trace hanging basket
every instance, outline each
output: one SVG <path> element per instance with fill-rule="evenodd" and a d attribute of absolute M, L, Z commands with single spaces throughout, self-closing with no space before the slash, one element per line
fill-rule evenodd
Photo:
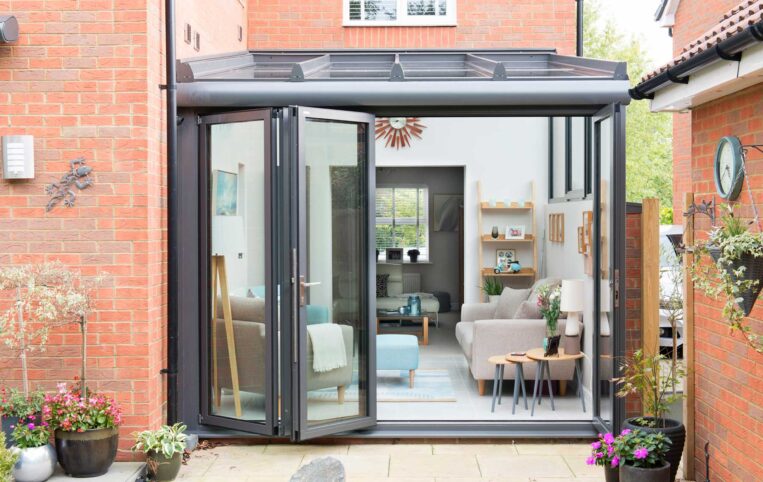
<path fill-rule="evenodd" d="M 750 315 L 759 294 L 763 288 L 763 257 L 755 257 L 750 254 L 742 254 L 740 258 L 733 261 L 730 266 L 724 266 L 724 268 L 731 276 L 736 281 L 749 281 L 758 280 L 758 284 L 740 293 L 742 300 L 740 306 L 743 310 L 746 317 Z M 715 262 L 717 263 L 721 255 L 720 249 L 714 247 L 708 249 L 709 253 Z M 745 268 L 742 280 L 737 278 L 734 272 L 744 265 Z"/>

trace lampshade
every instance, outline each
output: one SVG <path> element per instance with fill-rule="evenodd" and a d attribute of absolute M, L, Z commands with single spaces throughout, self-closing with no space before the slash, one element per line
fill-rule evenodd
<path fill-rule="evenodd" d="M 570 280 L 563 280 L 561 287 L 561 295 L 560 310 L 564 312 L 582 312 L 584 308 L 584 281 L 581 279 L 574 279 Z"/>

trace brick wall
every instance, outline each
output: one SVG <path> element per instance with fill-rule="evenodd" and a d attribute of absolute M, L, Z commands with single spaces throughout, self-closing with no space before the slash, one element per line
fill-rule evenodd
<path fill-rule="evenodd" d="M 205 56 L 228 52 L 233 52 L 246 50 L 247 40 L 247 15 L 246 0 L 177 0 L 176 5 L 176 58 L 181 59 L 198 56 Z M 190 42 L 185 41 L 185 24 L 191 25 L 192 37 Z M 195 49 L 193 37 L 197 32 L 200 36 L 199 50 Z M 238 33 L 239 26 L 243 29 L 242 37 L 239 41 Z"/>
<path fill-rule="evenodd" d="M 87 275 L 109 272 L 110 284 L 99 291 L 97 311 L 89 323 L 89 374 L 93 388 L 116 395 L 126 414 L 121 441 L 122 456 L 126 457 L 132 431 L 156 426 L 161 423 L 165 397 L 160 369 L 164 366 L 166 305 L 165 194 L 162 129 L 163 103 L 158 86 L 162 80 L 161 0 L 59 0 L 37 1 L 0 0 L 0 12 L 13 12 L 19 19 L 21 35 L 17 44 L 0 44 L 0 134 L 30 134 L 35 135 L 36 179 L 28 181 L 0 181 L 0 264 L 29 263 L 57 260 Z M 51 334 L 49 351 L 31 358 L 31 375 L 33 384 L 52 389 L 56 382 L 71 380 L 78 372 L 79 336 L 75 326 Z M 60 176 L 69 168 L 68 161 L 82 155 L 94 169 L 95 186 L 78 194 L 75 208 L 59 207 L 46 214 L 44 185 Z M 14 384 L 19 378 L 18 358 L 3 349 L 0 359 L 3 383 Z"/>
<path fill-rule="evenodd" d="M 695 414 L 696 438 L 694 453 L 696 461 L 696 480 L 704 480 L 705 467 L 703 445 L 709 440 L 711 455 L 711 480 L 736 481 L 759 480 L 763 470 L 763 399 L 763 356 L 750 348 L 740 334 L 731 335 L 721 313 L 721 306 L 718 301 L 709 299 L 700 292 L 695 290 L 696 404 Z M 692 113 L 692 181 L 696 201 L 717 199 L 713 178 L 713 157 L 718 140 L 725 135 L 737 135 L 744 144 L 763 144 L 763 83 L 741 92 L 698 107 Z M 754 202 L 760 207 L 763 202 L 763 154 L 752 151 L 746 165 L 747 177 L 745 181 L 753 190 Z M 747 321 L 756 333 L 763 333 L 763 302 L 759 300 Z M 752 217 L 751 203 L 745 186 L 739 198 L 737 212 L 748 218 Z M 696 216 L 695 237 L 704 238 L 710 226 L 706 216 Z"/>
<path fill-rule="evenodd" d="M 248 36 L 250 49 L 297 48 L 462 48 L 555 47 L 563 54 L 574 55 L 575 47 L 576 3 L 571 0 L 538 0 L 531 2 L 524 0 L 458 0 L 456 27 L 343 27 L 342 0 L 249 0 L 249 15 Z"/>
<path fill-rule="evenodd" d="M 642 276 L 642 253 L 641 230 L 642 223 L 641 216 L 641 205 L 629 203 L 626 216 L 626 269 L 626 330 L 625 355 L 629 356 L 642 346 L 642 300 L 641 296 Z M 629 396 L 626 400 L 626 417 L 631 417 L 641 415 L 641 405 L 639 397 Z"/>

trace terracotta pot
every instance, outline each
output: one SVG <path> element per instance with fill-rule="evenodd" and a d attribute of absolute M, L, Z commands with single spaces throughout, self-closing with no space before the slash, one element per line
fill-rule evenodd
<path fill-rule="evenodd" d="M 653 417 L 637 417 L 624 420 L 622 427 L 633 430 L 637 429 L 649 433 L 664 433 L 671 441 L 671 447 L 666 455 L 666 459 L 670 466 L 670 481 L 675 481 L 685 442 L 686 433 L 684 425 L 678 421 L 670 419 L 665 419 L 660 422 L 656 422 L 657 425 L 663 424 L 664 426 L 647 427 L 639 425 L 635 420 L 642 418 L 646 420 L 655 421 Z"/>
<path fill-rule="evenodd" d="M 74 477 L 96 477 L 106 473 L 114 461 L 117 451 L 119 434 L 117 428 L 100 429 L 90 430 L 83 432 L 76 432 L 59 430 L 55 430 L 55 444 L 58 460 L 67 475 Z"/>
<path fill-rule="evenodd" d="M 182 452 L 175 453 L 171 458 L 167 458 L 163 455 L 150 450 L 147 456 L 147 464 L 150 480 L 157 482 L 169 482 L 175 480 L 180 470 L 182 461 Z"/>
<path fill-rule="evenodd" d="M 671 479 L 671 464 L 666 462 L 666 463 L 663 467 L 655 468 L 646 468 L 636 467 L 629 465 L 622 465 L 620 468 L 620 482 L 669 482 Z"/>

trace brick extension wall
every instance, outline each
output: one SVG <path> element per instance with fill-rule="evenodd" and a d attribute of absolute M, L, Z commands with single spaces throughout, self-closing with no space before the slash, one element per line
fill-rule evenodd
<path fill-rule="evenodd" d="M 561 54 L 574 55 L 575 49 L 576 2 L 568 0 L 458 0 L 457 27 L 343 27 L 342 0 L 248 0 L 249 18 L 248 33 L 250 49 L 296 48 L 324 48 L 328 49 L 347 48 L 461 48 L 556 47 Z"/>
<path fill-rule="evenodd" d="M 711 480 L 736 481 L 760 480 L 763 469 L 763 367 L 763 356 L 749 347 L 740 334 L 729 335 L 727 324 L 721 314 L 721 305 L 695 289 L 696 407 L 695 411 L 696 441 L 694 452 L 696 463 L 696 480 L 704 480 L 705 466 L 703 446 L 709 440 L 711 455 Z M 763 144 L 763 83 L 741 92 L 695 108 L 692 113 L 693 140 L 692 155 L 692 181 L 696 201 L 718 199 L 713 180 L 713 157 L 718 140 L 725 135 L 737 135 L 744 144 Z M 763 154 L 752 151 L 746 164 L 747 176 L 745 181 L 752 189 L 755 203 L 760 209 L 763 204 Z M 756 333 L 763 333 L 763 300 L 759 300 L 747 321 Z M 745 186 L 739 198 L 737 212 L 747 218 L 752 218 L 751 203 Z M 696 216 L 695 237 L 704 238 L 710 226 L 708 217 Z"/>
<path fill-rule="evenodd" d="M 626 221 L 626 252 L 625 256 L 626 272 L 626 328 L 625 355 L 629 356 L 642 346 L 642 299 L 641 295 L 642 277 L 642 252 L 641 229 L 642 224 L 640 204 L 629 203 L 627 208 Z M 641 405 L 639 397 L 629 396 L 626 400 L 626 418 L 641 415 Z"/>
<path fill-rule="evenodd" d="M 112 284 L 99 292 L 98 313 L 89 321 L 89 375 L 93 388 L 116 395 L 126 414 L 121 439 L 121 458 L 128 457 L 129 432 L 159 425 L 163 419 L 165 393 L 160 369 L 164 366 L 166 306 L 165 168 L 163 161 L 163 102 L 158 86 L 163 81 L 161 0 L 58 0 L 36 1 L 0 0 L 0 12 L 13 12 L 19 19 L 21 35 L 17 44 L 0 44 L 0 134 L 31 134 L 35 136 L 36 178 L 30 181 L 0 181 L 0 265 L 58 260 L 88 275 L 109 272 Z M 32 382 L 49 389 L 78 375 L 80 338 L 75 326 L 51 334 L 49 351 L 30 360 Z M 69 160 L 83 155 L 94 170 L 95 186 L 78 194 L 76 206 L 45 212 L 44 184 L 61 176 L 69 167 Z M 2 347 L 0 353 L 1 382 L 11 384 L 20 379 L 18 359 Z"/>

